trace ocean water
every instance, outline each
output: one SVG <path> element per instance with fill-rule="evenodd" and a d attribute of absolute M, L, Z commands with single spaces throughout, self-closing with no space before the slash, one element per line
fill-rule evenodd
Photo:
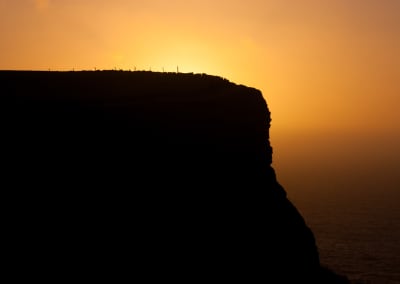
<path fill-rule="evenodd" d="M 386 284 L 400 283 L 400 204 L 397 195 L 387 195 L 375 196 L 364 195 L 352 196 L 328 194 L 322 195 L 314 194 L 312 198 L 294 194 L 291 199 L 303 216 L 307 224 L 312 229 L 319 249 L 321 263 L 340 274 L 346 275 L 353 283 Z"/>
<path fill-rule="evenodd" d="M 397 132 L 386 133 L 373 131 L 364 133 L 356 132 L 305 132 L 300 131 L 293 133 L 272 133 L 272 140 L 274 165 L 278 180 L 286 190 L 288 197 L 300 212 L 308 225 L 314 233 L 319 251 L 322 264 L 341 274 L 345 275 L 355 283 L 382 284 L 400 283 L 400 150 L 399 152 L 400 136 Z"/>

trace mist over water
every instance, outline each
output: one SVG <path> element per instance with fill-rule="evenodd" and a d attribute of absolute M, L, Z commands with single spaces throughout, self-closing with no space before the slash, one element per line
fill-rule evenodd
<path fill-rule="evenodd" d="M 289 198 L 297 207 L 314 233 L 319 249 L 322 263 L 338 272 L 346 275 L 352 280 L 364 283 L 400 283 L 400 206 L 400 154 L 397 148 L 400 140 L 396 135 L 339 134 L 331 133 L 316 134 L 312 133 L 281 134 L 272 137 L 271 141 L 274 148 L 274 167 L 277 173 L 278 181 L 285 187 Z"/>

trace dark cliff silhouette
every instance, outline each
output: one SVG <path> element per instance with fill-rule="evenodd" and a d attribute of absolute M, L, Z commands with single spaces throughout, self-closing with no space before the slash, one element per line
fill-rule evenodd
<path fill-rule="evenodd" d="M 56 279 L 74 279 L 82 272 L 87 280 L 98 277 L 114 281 L 118 278 L 160 280 L 188 283 L 196 281 L 219 282 L 235 281 L 247 283 L 346 283 L 345 279 L 320 267 L 318 252 L 312 233 L 277 181 L 272 166 L 272 150 L 269 143 L 270 112 L 259 90 L 235 84 L 218 77 L 198 74 L 106 71 L 68 72 L 44 72 L 2 71 L 0 75 L 1 97 L 2 155 L 3 172 L 14 208 L 11 215 L 17 218 L 18 233 L 15 237 L 28 263 L 36 264 L 31 275 L 55 275 Z"/>

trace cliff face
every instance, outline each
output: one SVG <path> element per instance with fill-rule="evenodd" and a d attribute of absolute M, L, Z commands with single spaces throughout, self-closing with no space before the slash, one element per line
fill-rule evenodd
<path fill-rule="evenodd" d="M 1 108 L 3 136 L 3 173 L 10 181 L 8 185 L 10 192 L 18 191 L 18 206 L 22 208 L 16 215 L 23 225 L 20 240 L 33 259 L 38 255 L 44 256 L 43 265 L 59 273 L 84 271 L 88 274 L 116 277 L 120 275 L 133 279 L 164 280 L 168 279 L 179 282 L 204 281 L 268 281 L 279 279 L 278 283 L 295 280 L 301 283 L 328 283 L 340 280 L 325 273 L 320 267 L 318 253 L 312 233 L 277 181 L 272 166 L 272 150 L 269 143 L 270 112 L 259 90 L 233 84 L 222 78 L 204 75 L 140 72 L 97 71 L 93 72 L 0 72 L 0 82 L 3 91 Z"/>

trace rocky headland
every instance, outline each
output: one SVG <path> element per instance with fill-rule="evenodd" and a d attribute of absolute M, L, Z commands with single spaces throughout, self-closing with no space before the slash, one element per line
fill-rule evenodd
<path fill-rule="evenodd" d="M 55 275 L 56 279 L 75 279 L 82 274 L 88 279 L 122 279 L 187 283 L 201 282 L 286 283 L 347 283 L 346 279 L 320 266 L 318 251 L 313 234 L 278 182 L 272 167 L 272 149 L 269 141 L 270 113 L 266 102 L 258 89 L 235 84 L 219 77 L 199 74 L 112 71 L 50 72 L 23 71 L 0 71 L 3 175 L 7 181 L 6 191 L 12 193 L 14 209 L 10 214 L 18 220 L 18 241 L 27 261 L 36 264 L 31 275 Z"/>

